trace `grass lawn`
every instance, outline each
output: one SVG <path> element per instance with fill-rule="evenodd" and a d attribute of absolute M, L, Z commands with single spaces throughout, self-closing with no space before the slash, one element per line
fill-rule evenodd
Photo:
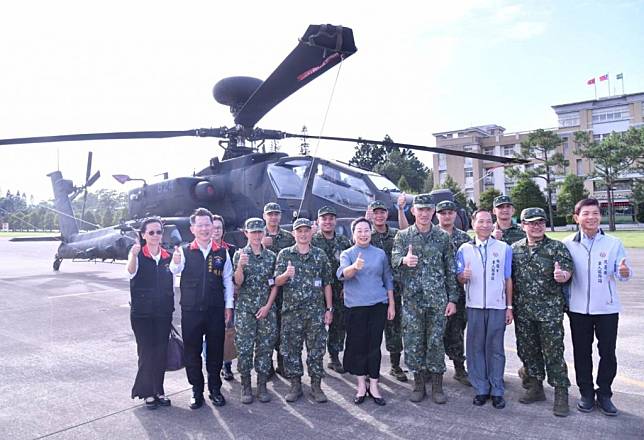
<path fill-rule="evenodd" d="M 54 236 L 58 236 L 61 234 L 58 232 L 0 232 L 0 238 L 4 238 L 25 237 L 32 237 L 30 236 L 39 237 Z"/>
<path fill-rule="evenodd" d="M 605 230 L 606 235 L 611 235 L 621 240 L 626 248 L 644 248 L 644 231 L 621 231 L 609 232 Z M 561 240 L 574 232 L 571 231 L 561 231 L 551 232 L 547 229 L 546 234 L 551 238 Z M 470 229 L 467 233 L 472 237 L 474 233 Z"/>
<path fill-rule="evenodd" d="M 644 231 L 623 231 L 619 230 L 614 232 L 604 231 L 608 235 L 610 235 L 620 239 L 626 248 L 644 248 Z M 572 232 L 567 231 L 555 232 L 545 231 L 549 237 L 561 240 L 571 234 Z"/>

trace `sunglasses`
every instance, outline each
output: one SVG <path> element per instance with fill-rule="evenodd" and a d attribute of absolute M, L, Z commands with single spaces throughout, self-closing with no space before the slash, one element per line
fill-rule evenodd
<path fill-rule="evenodd" d="M 147 231 L 147 234 L 151 235 L 149 236 L 154 236 L 155 234 L 160 236 L 164 233 L 163 232 L 162 230 L 149 230 L 151 231 Z"/>

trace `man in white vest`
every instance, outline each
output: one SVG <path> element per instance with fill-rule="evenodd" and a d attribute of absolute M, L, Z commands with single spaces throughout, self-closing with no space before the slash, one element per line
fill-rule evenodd
<path fill-rule="evenodd" d="M 512 322 L 512 287 L 511 274 L 512 252 L 509 245 L 490 236 L 493 229 L 492 215 L 488 210 L 479 209 L 473 213 L 472 224 L 476 237 L 459 248 L 457 255 L 457 277 L 459 282 L 465 285 L 466 310 L 467 314 L 466 355 L 469 378 L 477 393 L 472 404 L 482 407 L 491 396 L 493 406 L 498 409 L 505 408 L 503 375 L 505 366 L 504 339 L 505 326 Z"/>
<path fill-rule="evenodd" d="M 596 403 L 601 412 L 609 416 L 616 416 L 618 412 L 611 400 L 612 394 L 611 386 L 617 372 L 617 362 L 615 354 L 619 314 L 621 307 L 617 291 L 616 280 L 627 281 L 632 275 L 623 245 L 617 238 L 606 235 L 600 228 L 601 216 L 598 200 L 590 198 L 581 200 L 576 204 L 573 217 L 580 227 L 580 231 L 566 238 L 563 242 L 571 253 L 574 264 L 574 271 L 570 286 L 569 317 L 573 346 L 575 374 L 581 397 L 577 405 L 578 410 L 582 412 L 592 411 Z M 594 389 L 592 371 L 593 367 L 592 347 L 596 336 L 600 359 L 596 381 L 598 389 Z"/>

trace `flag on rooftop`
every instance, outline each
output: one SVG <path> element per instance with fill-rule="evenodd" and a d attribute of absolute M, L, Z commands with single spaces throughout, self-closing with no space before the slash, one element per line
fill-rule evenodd
<path fill-rule="evenodd" d="M 591 78 L 593 79 L 589 79 L 587 82 L 587 85 L 591 85 L 595 84 L 595 78 Z"/>
<path fill-rule="evenodd" d="M 621 80 L 619 79 L 623 79 L 623 73 L 618 74 L 616 75 L 616 79 Z"/>
<path fill-rule="evenodd" d="M 608 76 L 609 78 L 608 74 L 605 74 L 599 77 L 600 82 L 601 81 L 603 81 L 608 80 Z"/>

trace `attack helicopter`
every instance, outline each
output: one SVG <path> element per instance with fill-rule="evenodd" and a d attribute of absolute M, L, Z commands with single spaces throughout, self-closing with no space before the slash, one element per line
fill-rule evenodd
<path fill-rule="evenodd" d="M 279 152 L 265 152 L 261 150 L 266 141 L 294 138 L 367 143 L 389 147 L 447 154 L 505 163 L 524 163 L 519 159 L 419 145 L 356 138 L 306 135 L 254 127 L 270 110 L 299 89 L 357 52 L 351 28 L 323 24 L 309 26 L 292 51 L 266 80 L 243 76 L 224 78 L 213 87 L 213 96 L 217 102 L 229 107 L 234 119 L 234 127 L 207 128 L 179 131 L 143 131 L 75 134 L 7 139 L 0 139 L 0 145 L 74 141 L 132 139 L 159 139 L 188 136 L 220 138 L 219 145 L 225 150 L 222 159 L 214 156 L 205 168 L 191 176 L 169 179 L 130 190 L 128 196 L 129 214 L 131 219 L 118 225 L 87 232 L 80 232 L 78 219 L 73 214 L 70 200 L 91 186 L 100 174 L 91 175 L 91 155 L 88 161 L 86 183 L 77 188 L 58 171 L 49 174 L 55 194 L 55 208 L 60 218 L 61 242 L 53 263 L 54 270 L 58 270 L 63 259 L 118 260 L 127 258 L 127 253 L 136 240 L 136 230 L 141 220 L 150 216 L 162 217 L 164 224 L 163 246 L 170 247 L 193 239 L 189 229 L 189 215 L 198 207 L 206 207 L 225 218 L 227 232 L 226 240 L 238 244 L 244 241 L 239 230 L 245 219 L 261 215 L 264 203 L 275 200 L 282 208 L 282 219 L 289 223 L 300 217 L 314 218 L 319 208 L 325 205 L 334 205 L 338 215 L 338 232 L 348 234 L 349 221 L 363 214 L 371 201 L 382 200 L 390 208 L 390 221 L 394 222 L 395 208 L 400 191 L 389 179 L 372 171 L 360 169 L 338 161 L 309 156 L 292 156 Z M 465 211 L 461 208 L 456 226 L 468 225 Z M 436 201 L 453 198 L 450 192 L 440 191 L 435 194 Z M 124 175 L 114 175 L 122 183 L 132 179 Z"/>

